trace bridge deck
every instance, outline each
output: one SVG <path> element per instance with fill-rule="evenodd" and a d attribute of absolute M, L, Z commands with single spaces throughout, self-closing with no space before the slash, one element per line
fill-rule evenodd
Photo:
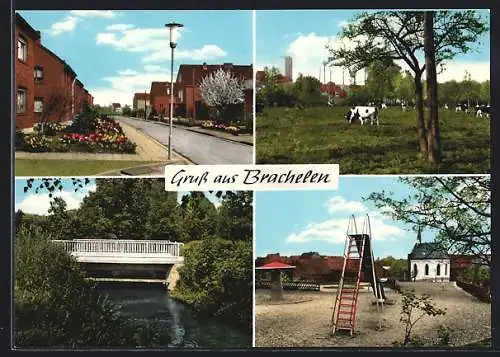
<path fill-rule="evenodd" d="M 103 263 L 126 264 L 179 264 L 183 262 L 183 256 L 175 256 L 164 253 L 126 253 L 94 252 L 70 252 L 79 262 L 86 263 Z"/>

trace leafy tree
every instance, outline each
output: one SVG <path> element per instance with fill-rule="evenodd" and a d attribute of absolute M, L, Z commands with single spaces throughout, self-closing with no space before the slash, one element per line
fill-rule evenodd
<path fill-rule="evenodd" d="M 354 43 L 353 48 L 329 48 L 336 65 L 360 68 L 365 68 L 377 60 L 403 60 L 413 73 L 415 88 L 415 99 L 417 114 L 418 139 L 421 153 L 427 154 L 426 128 L 424 120 L 422 75 L 425 69 L 425 64 L 421 64 L 418 57 L 424 47 L 424 30 L 423 11 L 378 11 L 374 12 L 361 12 L 341 31 L 340 39 L 348 39 Z M 439 67 L 445 61 L 453 59 L 457 54 L 470 52 L 473 44 L 488 28 L 486 23 L 476 11 L 454 11 L 444 10 L 435 12 L 433 29 L 434 35 L 435 62 Z"/>
<path fill-rule="evenodd" d="M 122 115 L 127 116 L 132 116 L 131 113 L 132 115 L 132 110 L 130 106 L 129 105 L 125 105 L 122 109 Z"/>
<path fill-rule="evenodd" d="M 414 98 L 415 88 L 415 80 L 410 71 L 406 71 L 402 74 L 401 74 L 395 78 L 395 93 L 396 97 L 405 102 L 408 103 L 412 102 Z"/>
<path fill-rule="evenodd" d="M 480 84 L 480 101 L 483 103 L 490 103 L 490 81 L 488 80 Z"/>
<path fill-rule="evenodd" d="M 220 236 L 225 239 L 234 240 L 252 241 L 253 237 L 253 191 L 239 191 L 237 192 L 229 192 L 224 195 L 221 205 L 219 208 L 219 226 Z"/>
<path fill-rule="evenodd" d="M 163 346 L 169 342 L 165 328 L 159 328 L 154 322 L 150 325 L 142 326 L 121 316 L 117 309 L 99 294 L 80 271 L 77 261 L 63 250 L 63 248 L 50 242 L 51 237 L 49 233 L 38 228 L 32 229 L 24 227 L 17 232 L 15 243 L 14 315 L 14 342 L 17 347 L 64 347 L 68 348 L 83 347 L 108 347 Z"/>
<path fill-rule="evenodd" d="M 395 94 L 395 80 L 400 74 L 401 68 L 391 60 L 386 62 L 378 60 L 370 64 L 368 68 L 366 86 L 368 92 L 373 100 L 383 101 L 386 98 L 392 98 Z"/>
<path fill-rule="evenodd" d="M 309 105 L 326 104 L 325 99 L 322 95 L 320 89 L 321 84 L 319 80 L 311 76 L 303 76 L 301 73 L 296 80 L 294 84 L 294 90 L 295 96 L 298 101 L 305 105 Z"/>
<path fill-rule="evenodd" d="M 231 72 L 220 69 L 215 72 L 203 78 L 200 87 L 201 94 L 206 103 L 217 110 L 217 118 L 223 118 L 227 123 L 230 118 L 225 118 L 224 113 L 229 105 L 243 103 L 244 99 L 244 85 L 242 80 L 232 75 Z"/>
<path fill-rule="evenodd" d="M 183 196 L 180 208 L 182 216 L 183 222 L 184 236 L 183 241 L 188 242 L 194 240 L 200 240 L 218 233 L 217 220 L 217 211 L 214 205 L 206 197 L 203 192 L 191 192 L 191 193 Z"/>
<path fill-rule="evenodd" d="M 412 188 L 412 193 L 404 198 L 394 198 L 393 193 L 384 191 L 371 193 L 367 199 L 372 201 L 380 209 L 389 207 L 389 210 L 384 209 L 392 218 L 416 226 L 427 227 L 438 232 L 436 241 L 449 251 L 456 254 L 468 254 L 476 256 L 482 265 L 491 266 L 491 177 L 465 177 L 461 176 L 447 177 L 427 177 L 406 177 L 398 179 Z"/>
<path fill-rule="evenodd" d="M 251 242 L 231 241 L 215 237 L 210 239 L 189 242 L 184 247 L 184 265 L 179 269 L 180 279 L 171 296 L 181 299 L 194 307 L 199 313 L 218 317 L 246 327 L 250 330 L 252 325 L 253 264 L 252 260 L 253 250 Z"/>

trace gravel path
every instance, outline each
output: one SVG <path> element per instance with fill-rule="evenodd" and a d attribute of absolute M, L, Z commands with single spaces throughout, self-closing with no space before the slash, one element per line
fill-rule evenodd
<path fill-rule="evenodd" d="M 356 333 L 353 337 L 338 331 L 334 337 L 330 335 L 330 323 L 335 292 L 284 292 L 286 304 L 268 303 L 269 290 L 256 290 L 256 315 L 255 330 L 257 347 L 390 347 L 394 341 L 402 342 L 404 335 L 404 325 L 399 321 L 401 309 L 399 293 L 386 288 L 387 299 L 394 301 L 395 305 L 384 305 L 384 312 L 377 312 L 376 305 L 372 305 L 373 293 L 366 291 L 359 292 Z M 428 293 L 439 308 L 446 308 L 445 316 L 425 317 L 417 323 L 413 332 L 422 338 L 427 345 L 435 345 L 438 338 L 437 330 L 440 324 L 450 328 L 450 346 L 461 346 L 491 337 L 491 304 L 482 302 L 452 284 L 426 283 L 409 283 L 404 286 L 414 289 L 417 294 Z"/>

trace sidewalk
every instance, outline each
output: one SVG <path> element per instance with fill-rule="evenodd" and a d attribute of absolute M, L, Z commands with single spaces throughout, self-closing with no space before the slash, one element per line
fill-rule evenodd
<path fill-rule="evenodd" d="M 168 148 L 144 133 L 126 124 L 120 122 L 125 135 L 133 142 L 137 145 L 135 154 L 97 153 L 65 152 L 59 153 L 34 153 L 15 151 L 15 159 L 32 159 L 55 160 L 101 160 L 124 161 L 164 162 L 169 164 L 168 157 Z M 172 159 L 170 163 L 182 164 L 186 164 L 186 159 L 172 151 Z"/>

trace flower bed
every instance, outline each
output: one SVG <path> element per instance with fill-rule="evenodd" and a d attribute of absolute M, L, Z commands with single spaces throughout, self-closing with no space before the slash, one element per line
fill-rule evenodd
<path fill-rule="evenodd" d="M 226 125 L 222 123 L 218 123 L 213 121 L 208 120 L 204 120 L 201 124 L 202 128 L 211 130 L 222 131 L 229 133 L 236 136 L 242 133 L 242 131 L 240 127 L 232 125 Z"/>
<path fill-rule="evenodd" d="M 131 142 L 124 134 L 122 129 L 118 122 L 108 118 L 103 119 L 98 119 L 94 131 L 87 134 L 72 131 L 73 127 L 55 126 L 50 127 L 50 131 L 46 131 L 47 127 L 45 125 L 43 134 L 38 130 L 34 130 L 33 134 L 16 135 L 16 148 L 23 151 L 32 152 L 80 152 L 103 153 L 135 153 L 136 144 Z M 53 133 L 53 135 L 47 135 L 48 132 Z"/>

